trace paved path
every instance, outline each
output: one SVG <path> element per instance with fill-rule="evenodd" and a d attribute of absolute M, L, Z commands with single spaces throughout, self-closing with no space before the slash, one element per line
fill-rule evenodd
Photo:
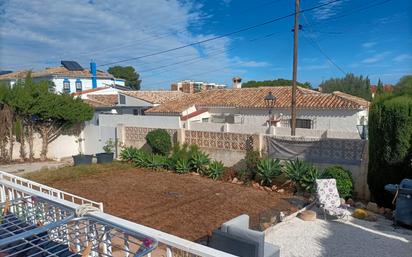
<path fill-rule="evenodd" d="M 329 257 L 403 257 L 412 256 L 412 230 L 402 229 L 394 229 L 391 221 L 379 216 L 377 223 L 357 219 L 350 217 L 348 221 L 337 221 L 318 219 L 314 221 L 304 221 L 298 218 L 294 218 L 288 221 L 280 223 L 268 230 L 266 234 L 266 241 L 281 247 L 281 257 L 316 257 L 318 256 Z"/>
<path fill-rule="evenodd" d="M 70 165 L 70 162 L 66 161 L 48 161 L 44 162 L 22 163 L 16 163 L 4 165 L 0 165 L 0 171 L 3 171 L 8 172 L 15 175 L 21 175 L 25 173 L 37 171 L 44 169 L 54 169 L 69 165 Z"/>

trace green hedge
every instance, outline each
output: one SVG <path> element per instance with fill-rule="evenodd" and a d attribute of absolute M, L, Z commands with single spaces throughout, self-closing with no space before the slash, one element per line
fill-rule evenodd
<path fill-rule="evenodd" d="M 412 100 L 412 96 L 405 94 L 400 96 L 392 95 L 383 96 L 373 102 L 370 109 L 369 116 L 369 156 L 368 179 L 368 184 L 372 195 L 372 199 L 382 205 L 390 206 L 391 196 L 383 190 L 386 184 L 393 183 L 399 184 L 403 178 L 412 178 Z"/>
<path fill-rule="evenodd" d="M 343 168 L 339 166 L 330 166 L 332 167 L 327 167 L 324 171 L 322 175 L 322 178 L 328 179 L 332 178 L 336 180 L 337 186 L 338 191 L 341 198 L 345 198 L 346 199 L 352 196 L 352 195 L 354 188 L 352 176 L 350 171 Z"/>
<path fill-rule="evenodd" d="M 171 137 L 167 132 L 166 130 L 162 129 L 158 129 L 151 131 L 146 135 L 146 139 L 147 143 L 151 148 L 153 153 L 158 154 L 164 155 L 168 155 L 171 149 L 172 145 Z"/>

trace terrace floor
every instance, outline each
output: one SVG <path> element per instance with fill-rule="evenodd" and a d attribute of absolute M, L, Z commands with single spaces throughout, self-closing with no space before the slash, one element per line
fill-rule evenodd
<path fill-rule="evenodd" d="M 401 257 L 412 256 L 412 231 L 402 228 L 394 228 L 391 221 L 379 216 L 377 222 L 370 222 L 350 217 L 348 221 L 336 220 L 325 220 L 321 217 L 314 221 L 304 221 L 296 217 L 284 222 L 278 224 L 266 231 L 266 241 L 274 244 L 280 246 L 281 252 L 281 257 L 305 257 L 309 256 L 314 257 L 320 256 L 325 257 L 390 257 Z"/>
<path fill-rule="evenodd" d="M 119 163 L 115 163 L 108 165 L 94 165 L 79 167 L 66 167 L 55 170 L 45 170 L 25 175 L 27 178 L 92 200 L 104 203 L 105 212 L 138 223 L 154 228 L 191 240 L 195 240 L 205 237 L 224 222 L 243 213 L 250 214 L 251 222 L 255 227 L 263 222 L 268 222 L 267 217 L 275 215 L 280 211 L 291 213 L 302 207 L 303 199 L 295 197 L 287 193 L 282 194 L 264 191 L 248 186 L 239 185 L 221 181 L 216 181 L 196 175 L 190 174 L 181 175 L 165 171 L 155 171 L 133 167 L 129 164 Z"/>

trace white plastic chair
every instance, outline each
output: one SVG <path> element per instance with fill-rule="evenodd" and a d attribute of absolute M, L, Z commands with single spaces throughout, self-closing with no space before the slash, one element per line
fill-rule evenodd
<path fill-rule="evenodd" d="M 347 205 L 342 205 L 339 194 L 337 188 L 335 179 L 316 179 L 317 195 L 317 200 L 320 207 L 323 211 L 325 221 L 326 219 L 326 214 L 340 218 L 347 218 L 351 214 L 347 208 Z"/>

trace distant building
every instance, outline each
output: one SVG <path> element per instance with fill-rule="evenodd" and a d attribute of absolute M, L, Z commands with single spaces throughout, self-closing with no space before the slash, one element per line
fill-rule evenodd
<path fill-rule="evenodd" d="M 125 85 L 125 80 L 116 78 L 112 75 L 106 72 L 96 70 L 96 64 L 92 62 L 90 65 L 90 70 L 85 69 L 76 62 L 72 61 L 61 61 L 62 66 L 48 68 L 38 71 L 32 71 L 31 75 L 34 81 L 49 80 L 55 84 L 55 91 L 61 93 L 73 93 L 101 87 L 115 86 L 124 87 Z M 30 71 L 28 70 L 23 70 L 0 75 L 0 81 L 8 81 L 12 87 L 19 79 L 24 79 Z"/>
<path fill-rule="evenodd" d="M 391 84 L 385 84 L 383 87 L 383 91 L 386 92 L 391 92 L 393 91 L 393 87 L 395 87 Z M 377 91 L 377 85 L 371 85 L 371 91 L 372 97 L 373 99 Z"/>
<path fill-rule="evenodd" d="M 223 89 L 227 87 L 226 85 L 222 84 L 211 83 L 205 82 L 199 82 L 187 80 L 185 80 L 172 84 L 171 87 L 171 91 L 180 91 L 186 93 L 196 93 L 207 90 L 216 89 Z"/>

